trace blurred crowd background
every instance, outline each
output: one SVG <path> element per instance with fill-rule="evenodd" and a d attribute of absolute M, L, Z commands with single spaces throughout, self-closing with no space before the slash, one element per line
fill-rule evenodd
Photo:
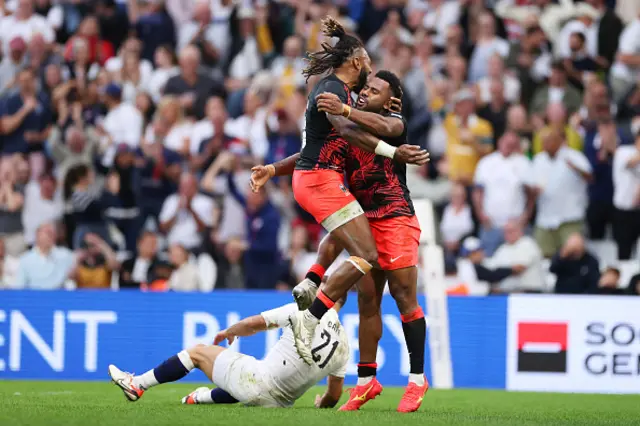
<path fill-rule="evenodd" d="M 288 290 L 306 274 L 324 231 L 293 200 L 290 178 L 277 179 L 261 194 L 250 193 L 248 183 L 251 165 L 278 161 L 300 150 L 308 88 L 301 72 L 306 52 L 318 49 L 323 40 L 319 19 L 330 13 L 363 39 L 376 69 L 389 69 L 401 77 L 405 90 L 402 107 L 409 124 L 409 142 L 429 149 L 432 160 L 426 167 L 409 167 L 408 180 L 413 199 L 430 199 L 436 209 L 449 291 L 458 294 L 529 292 L 639 294 L 640 262 L 635 245 L 640 235 L 640 0 L 238 0 L 0 0 L 0 289 L 108 288 L 207 292 L 220 288 Z"/>

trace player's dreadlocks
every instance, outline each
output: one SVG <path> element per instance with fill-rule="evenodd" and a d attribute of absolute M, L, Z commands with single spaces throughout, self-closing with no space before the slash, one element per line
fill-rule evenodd
<path fill-rule="evenodd" d="M 329 70 L 339 68 L 344 62 L 348 60 L 357 49 L 364 47 L 361 41 L 354 36 L 348 35 L 343 27 L 337 20 L 328 15 L 322 22 L 322 30 L 324 35 L 328 37 L 337 37 L 339 40 L 334 47 L 325 41 L 321 45 L 322 49 L 316 52 L 312 52 L 308 53 L 309 58 L 307 67 L 302 71 L 307 81 L 312 76 L 322 74 Z"/>

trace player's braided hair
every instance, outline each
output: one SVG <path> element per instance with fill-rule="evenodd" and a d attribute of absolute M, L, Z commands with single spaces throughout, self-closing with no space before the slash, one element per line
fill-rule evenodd
<path fill-rule="evenodd" d="M 364 47 L 361 41 L 354 36 L 347 34 L 344 28 L 337 20 L 328 15 L 322 22 L 322 31 L 325 36 L 330 37 L 336 37 L 340 40 L 333 47 L 327 42 L 323 42 L 319 51 L 307 53 L 309 57 L 307 67 L 302 71 L 307 81 L 312 76 L 322 74 L 329 70 L 338 68 L 348 60 L 357 49 Z"/>

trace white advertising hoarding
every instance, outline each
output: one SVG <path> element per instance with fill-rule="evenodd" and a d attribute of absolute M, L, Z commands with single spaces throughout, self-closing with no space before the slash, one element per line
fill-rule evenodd
<path fill-rule="evenodd" d="M 508 297 L 507 368 L 506 386 L 508 390 L 601 393 L 640 393 L 640 298 L 629 296 L 578 296 L 517 295 Z"/>

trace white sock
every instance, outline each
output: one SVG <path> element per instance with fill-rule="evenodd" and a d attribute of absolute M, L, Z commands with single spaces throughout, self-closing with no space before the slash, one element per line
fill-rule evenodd
<path fill-rule="evenodd" d="M 409 383 L 414 383 L 419 386 L 424 386 L 425 383 L 425 379 L 423 374 L 409 374 Z"/>
<path fill-rule="evenodd" d="M 214 402 L 211 396 L 211 389 L 207 389 L 207 390 L 202 389 L 201 391 L 197 392 L 197 399 L 198 403 L 212 404 Z"/>
<path fill-rule="evenodd" d="M 159 383 L 155 377 L 154 373 L 152 369 L 143 374 L 138 376 L 134 376 L 133 381 L 133 385 L 143 390 L 147 390 L 151 387 L 158 385 Z"/>
<path fill-rule="evenodd" d="M 367 376 L 365 377 L 358 377 L 357 384 L 359 386 L 365 385 L 372 381 L 375 376 Z"/>

